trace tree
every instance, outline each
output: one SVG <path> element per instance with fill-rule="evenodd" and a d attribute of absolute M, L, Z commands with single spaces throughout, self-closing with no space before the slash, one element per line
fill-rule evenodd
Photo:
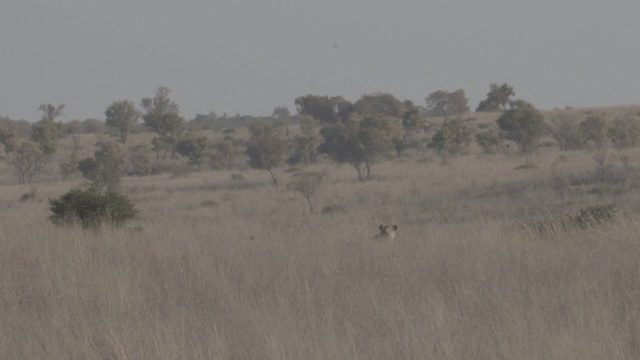
<path fill-rule="evenodd" d="M 122 175 L 124 162 L 124 155 L 117 143 L 112 141 L 100 142 L 96 143 L 97 149 L 94 153 L 94 157 L 85 159 L 79 162 L 78 168 L 82 173 L 85 178 L 92 181 L 93 185 L 99 189 L 106 188 L 108 192 L 116 192 Z"/>
<path fill-rule="evenodd" d="M 72 135 L 72 144 L 73 142 L 71 153 L 68 161 L 60 163 L 60 171 L 64 179 L 67 180 L 71 178 L 75 175 L 78 170 L 78 166 L 79 162 L 78 157 L 78 153 L 80 150 L 80 139 L 79 135 Z"/>
<path fill-rule="evenodd" d="M 449 92 L 441 90 L 436 91 L 432 93 L 425 99 L 426 103 L 426 109 L 431 113 L 440 115 L 444 117 L 444 124 L 446 125 L 451 115 L 455 115 L 459 118 L 461 118 L 463 114 L 469 111 L 468 103 L 468 99 L 466 98 L 464 90 L 460 89 L 453 92 Z"/>
<path fill-rule="evenodd" d="M 443 116 L 446 122 L 448 119 L 448 114 L 449 94 L 447 91 L 439 90 L 434 92 L 433 92 L 425 99 L 426 103 L 426 110 L 432 115 L 436 115 Z"/>
<path fill-rule="evenodd" d="M 30 183 L 36 173 L 41 172 L 46 161 L 45 157 L 39 145 L 34 142 L 28 141 L 21 141 L 17 147 L 14 155 L 10 161 L 18 177 L 18 179 L 21 184 Z"/>
<path fill-rule="evenodd" d="M 441 155 L 450 154 L 450 155 L 463 154 L 467 152 L 471 142 L 471 129 L 466 125 L 464 123 L 462 119 L 457 119 L 442 127 L 432 138 L 431 142 L 429 143 L 429 147 L 437 150 Z"/>
<path fill-rule="evenodd" d="M 81 132 L 88 134 L 100 134 L 104 132 L 105 130 L 105 123 L 102 121 L 98 119 L 92 119 L 90 118 L 83 121 L 82 120 L 81 127 L 84 130 Z"/>
<path fill-rule="evenodd" d="M 561 114 L 560 116 L 551 120 L 551 133 L 558 144 L 560 151 L 576 150 L 583 146 L 585 141 L 584 136 L 575 118 L 567 115 Z"/>
<path fill-rule="evenodd" d="M 318 151 L 328 155 L 334 161 L 341 164 L 345 163 L 350 165 L 356 169 L 358 174 L 358 180 L 362 181 L 366 180 L 363 171 L 363 165 L 365 161 L 364 147 L 358 135 L 358 124 L 353 122 L 344 123 L 323 127 L 320 132 L 324 142 L 319 147 Z"/>
<path fill-rule="evenodd" d="M 49 103 L 45 104 L 44 103 L 39 106 L 38 110 L 43 111 L 42 120 L 52 122 L 57 118 L 64 115 L 63 111 L 66 105 L 60 103 L 57 107 Z"/>
<path fill-rule="evenodd" d="M 390 157 L 395 154 L 394 139 L 402 139 L 402 129 L 399 124 L 391 119 L 376 117 L 368 117 L 359 123 L 359 137 L 364 147 L 365 155 L 367 161 L 370 166 L 377 157 Z"/>
<path fill-rule="evenodd" d="M 216 128 L 217 124 L 218 116 L 214 111 L 210 111 L 209 114 L 196 114 L 194 118 L 186 123 L 190 129 L 191 128 L 205 129 Z"/>
<path fill-rule="evenodd" d="M 404 103 L 405 111 L 402 117 L 402 124 L 404 131 L 405 135 L 410 134 L 418 130 L 421 125 L 423 125 L 423 120 L 420 115 L 420 109 L 414 105 L 412 101 L 406 100 Z"/>
<path fill-rule="evenodd" d="M 589 117 L 580 123 L 579 126 L 586 141 L 592 142 L 597 149 L 602 149 L 605 143 L 607 130 L 606 129 L 606 121 L 600 116 L 594 115 Z"/>
<path fill-rule="evenodd" d="M 184 124 L 184 120 L 180 117 L 178 104 L 169 98 L 171 91 L 165 87 L 159 87 L 154 98 L 143 98 L 141 104 L 146 113 L 142 117 L 145 124 L 148 128 L 162 136 L 170 135 L 179 136 L 183 130 Z"/>
<path fill-rule="evenodd" d="M 214 145 L 210 157 L 209 161 L 211 166 L 215 169 L 225 168 L 232 169 L 235 159 L 239 153 L 237 148 L 235 139 L 228 135 Z"/>
<path fill-rule="evenodd" d="M 359 181 L 369 180 L 372 163 L 378 158 L 390 156 L 395 152 L 394 140 L 402 138 L 402 129 L 389 119 L 377 117 L 368 117 L 359 122 L 353 121 L 324 127 L 320 132 L 324 140 L 317 151 L 327 154 L 334 161 L 351 165 L 357 172 Z"/>
<path fill-rule="evenodd" d="M 455 115 L 459 120 L 465 113 L 469 112 L 468 100 L 465 93 L 464 89 L 459 89 L 455 91 L 450 93 L 449 94 L 449 105 L 451 114 Z"/>
<path fill-rule="evenodd" d="M 246 149 L 246 153 L 249 157 L 249 165 L 253 168 L 268 171 L 271 177 L 272 186 L 278 187 L 278 179 L 277 168 L 282 161 L 287 148 L 283 138 L 283 130 L 281 126 L 273 125 L 268 125 L 258 121 L 249 128 L 250 138 L 247 143 Z"/>
<path fill-rule="evenodd" d="M 616 118 L 607 132 L 607 135 L 617 149 L 621 149 L 630 147 L 634 147 L 638 145 L 640 138 L 640 126 L 637 119 L 629 117 L 627 118 Z"/>
<path fill-rule="evenodd" d="M 297 110 L 300 115 L 308 115 L 314 118 L 324 124 L 333 124 L 346 120 L 353 109 L 353 104 L 346 100 L 340 96 L 333 97 L 312 95 L 307 95 L 296 98 L 294 102 L 296 106 Z"/>
<path fill-rule="evenodd" d="M 272 117 L 282 119 L 288 119 L 291 115 L 291 114 L 288 108 L 284 106 L 279 106 L 275 107 L 272 113 Z"/>
<path fill-rule="evenodd" d="M 147 144 L 139 144 L 133 146 L 129 148 L 129 164 L 130 168 L 128 173 L 133 175 L 142 176 L 150 174 L 152 170 L 152 162 L 149 155 L 150 150 Z"/>
<path fill-rule="evenodd" d="M 401 118 L 405 110 L 404 104 L 394 96 L 388 93 L 374 93 L 363 95 L 353 106 L 355 111 L 365 117 L 394 117 Z"/>
<path fill-rule="evenodd" d="M 325 173 L 309 172 L 300 172 L 293 174 L 295 180 L 290 184 L 290 188 L 297 192 L 299 192 L 304 196 L 308 203 L 311 213 L 314 213 L 314 209 L 312 199 L 316 192 L 319 188 L 325 176 Z"/>
<path fill-rule="evenodd" d="M 39 146 L 44 156 L 51 157 L 56 152 L 58 140 L 62 138 L 63 134 L 62 129 L 62 124 L 59 122 L 55 122 L 56 118 L 63 115 L 63 111 L 66 105 L 61 104 L 56 107 L 51 104 L 41 104 L 38 109 L 43 112 L 42 119 L 33 125 L 31 137 Z"/>
<path fill-rule="evenodd" d="M 175 158 L 175 148 L 179 141 L 184 129 L 184 120 L 179 114 L 179 108 L 178 104 L 170 99 L 169 96 L 171 91 L 165 87 L 159 87 L 154 98 L 144 98 L 141 103 L 146 113 L 142 117 L 144 122 L 147 127 L 157 133 L 159 137 L 152 140 L 154 148 L 158 154 L 162 151 L 164 151 L 163 161 L 166 155 L 168 149 L 172 154 Z"/>
<path fill-rule="evenodd" d="M 191 133 L 185 137 L 178 142 L 176 146 L 176 152 L 180 155 L 188 158 L 190 164 L 199 168 L 204 162 L 207 155 L 207 136 L 196 136 L 195 134 Z"/>
<path fill-rule="evenodd" d="M 426 119 L 421 116 L 422 110 L 407 99 L 404 103 L 405 111 L 402 117 L 402 121 L 403 135 L 401 139 L 394 140 L 395 147 L 398 154 L 402 154 L 406 149 L 413 148 L 421 148 L 423 144 L 423 139 L 421 139 L 419 130 L 424 126 Z"/>
<path fill-rule="evenodd" d="M 503 131 L 506 138 L 515 142 L 519 147 L 522 153 L 532 155 L 538 147 L 538 142 L 544 130 L 544 121 L 542 113 L 529 104 L 528 106 L 519 107 L 505 111 L 496 121 L 500 129 Z"/>
<path fill-rule="evenodd" d="M 317 149 L 320 145 L 322 141 L 322 138 L 319 133 L 319 124 L 317 120 L 307 115 L 302 117 L 300 120 L 300 128 L 303 135 L 294 137 L 294 148 L 293 153 L 288 160 L 288 164 L 297 164 L 301 163 L 307 165 L 316 161 L 317 159 Z"/>
<path fill-rule="evenodd" d="M 11 153 L 16 151 L 19 141 L 19 137 L 18 133 L 14 130 L 10 128 L 0 125 L 0 144 L 4 145 L 4 149 L 8 160 L 11 161 Z"/>
<path fill-rule="evenodd" d="M 126 142 L 128 135 L 136 121 L 140 118 L 141 114 L 135 107 L 134 102 L 127 100 L 122 100 L 120 101 L 115 101 L 105 110 L 106 122 L 107 126 L 119 131 L 120 135 L 120 139 L 122 143 Z"/>
<path fill-rule="evenodd" d="M 476 141 L 482 149 L 484 154 L 495 154 L 500 147 L 502 140 L 498 132 L 495 128 L 488 128 L 475 134 L 476 135 Z"/>
<path fill-rule="evenodd" d="M 156 162 L 164 162 L 169 152 L 174 152 L 177 141 L 174 141 L 175 139 L 169 136 L 155 136 L 151 141 L 152 149 L 156 154 Z"/>
<path fill-rule="evenodd" d="M 506 83 L 504 83 L 500 86 L 493 82 L 490 86 L 490 90 L 487 94 L 487 98 L 481 101 L 475 111 L 482 112 L 490 112 L 495 111 L 506 110 L 510 100 L 511 96 L 515 95 L 514 88 Z"/>

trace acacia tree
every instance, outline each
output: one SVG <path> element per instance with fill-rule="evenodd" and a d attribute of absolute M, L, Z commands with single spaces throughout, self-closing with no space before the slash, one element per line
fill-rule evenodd
<path fill-rule="evenodd" d="M 541 112 L 535 109 L 533 105 L 527 103 L 527 106 L 521 106 L 505 111 L 496 121 L 499 127 L 503 132 L 506 138 L 515 142 L 518 146 L 523 154 L 533 155 L 538 146 L 538 142 L 544 130 L 544 119 Z"/>
<path fill-rule="evenodd" d="M 141 114 L 135 107 L 134 103 L 129 100 L 124 100 L 120 101 L 115 101 L 105 110 L 106 122 L 107 126 L 119 131 L 120 135 L 120 141 L 125 144 L 129 133 L 136 121 L 140 118 Z"/>
<path fill-rule="evenodd" d="M 246 146 L 246 153 L 249 157 L 249 165 L 253 168 L 268 171 L 271 177 L 272 185 L 278 188 L 278 177 L 277 168 L 281 163 L 284 157 L 287 148 L 283 136 L 283 130 L 282 126 L 274 125 L 268 125 L 262 122 L 258 122 L 249 127 L 250 137 Z"/>
<path fill-rule="evenodd" d="M 309 172 L 301 172 L 293 174 L 293 176 L 296 179 L 288 186 L 293 190 L 302 194 L 306 199 L 310 209 L 310 213 L 314 213 L 314 209 L 312 199 L 319 188 L 325 176 L 325 173 Z"/>
<path fill-rule="evenodd" d="M 300 115 L 308 115 L 314 118 L 324 124 L 333 124 L 339 122 L 345 121 L 353 110 L 353 104 L 345 99 L 341 96 L 337 96 L 333 97 L 313 95 L 307 95 L 296 98 L 294 102 L 296 106 L 297 110 Z"/>
<path fill-rule="evenodd" d="M 413 104 L 414 103 L 409 100 L 404 101 L 405 111 L 402 117 L 402 124 L 405 134 L 408 135 L 418 130 L 423 124 L 423 120 L 420 114 L 420 109 Z"/>
<path fill-rule="evenodd" d="M 445 155 L 450 154 L 448 155 L 466 154 L 470 145 L 472 130 L 464 123 L 462 119 L 455 119 L 450 123 L 442 127 L 432 138 L 428 146 L 435 149 L 439 154 L 443 156 L 443 161 Z"/>
<path fill-rule="evenodd" d="M 178 104 L 169 98 L 170 90 L 165 87 L 159 87 L 154 98 L 143 98 L 141 104 L 146 113 L 142 117 L 144 122 L 147 127 L 155 132 L 160 136 L 157 142 L 164 144 L 170 148 L 175 155 L 175 148 L 182 134 L 184 127 L 184 120 L 179 114 L 179 108 Z"/>
<path fill-rule="evenodd" d="M 215 169 L 225 168 L 232 169 L 234 164 L 234 161 L 239 153 L 238 147 L 234 138 L 228 135 L 221 140 L 212 146 L 210 154 L 209 161 L 210 165 Z"/>
<path fill-rule="evenodd" d="M 402 131 L 389 119 L 378 117 L 368 117 L 359 122 L 351 121 L 344 124 L 337 124 L 323 128 L 320 133 L 324 140 L 319 148 L 319 152 L 327 154 L 331 159 L 339 163 L 346 163 L 356 169 L 359 181 L 369 180 L 372 163 L 378 158 L 389 156 L 395 151 L 394 140 L 402 139 Z"/>
<path fill-rule="evenodd" d="M 43 155 L 41 147 L 37 143 L 29 141 L 21 141 L 16 148 L 14 156 L 11 158 L 10 162 L 16 173 L 18 180 L 21 184 L 30 183 L 32 180 L 34 175 L 42 170 L 45 163 L 45 158 Z"/>
<path fill-rule="evenodd" d="M 556 118 L 552 119 L 550 128 L 551 134 L 558 144 L 560 151 L 565 151 L 579 149 L 585 142 L 584 136 L 579 126 L 576 118 L 565 114 L 561 114 Z"/>
<path fill-rule="evenodd" d="M 513 87 L 504 82 L 501 86 L 495 83 L 491 83 L 490 86 L 490 90 L 487 94 L 487 98 L 481 101 L 475 111 L 482 112 L 490 112 L 495 111 L 506 110 L 508 105 L 510 101 L 511 96 L 514 96 L 515 94 Z"/>
<path fill-rule="evenodd" d="M 608 137 L 616 148 L 620 149 L 637 146 L 640 140 L 640 126 L 636 118 L 630 117 L 625 118 L 615 118 L 607 132 Z"/>
<path fill-rule="evenodd" d="M 607 132 L 605 119 L 600 116 L 594 115 L 590 116 L 579 124 L 580 129 L 583 135 L 585 140 L 593 144 L 595 148 L 600 149 L 604 148 L 606 140 L 606 136 Z"/>
<path fill-rule="evenodd" d="M 63 134 L 61 123 L 54 120 L 62 115 L 63 117 L 64 104 L 59 104 L 57 107 L 51 104 L 41 104 L 38 109 L 43 113 L 41 120 L 33 125 L 31 137 L 39 146 L 44 157 L 51 157 L 56 152 L 58 140 L 62 138 Z"/>
<path fill-rule="evenodd" d="M 460 89 L 453 92 L 449 92 L 441 90 L 436 91 L 432 93 L 425 99 L 426 103 L 426 109 L 431 113 L 440 115 L 444 117 L 444 124 L 446 126 L 451 115 L 455 115 L 459 118 L 461 118 L 463 114 L 469 111 L 468 100 L 463 89 Z"/>
<path fill-rule="evenodd" d="M 319 133 L 319 122 L 310 116 L 306 115 L 301 117 L 300 124 L 301 135 L 295 137 L 293 141 L 293 152 L 288 160 L 288 164 L 298 164 L 309 165 L 317 160 L 317 149 L 321 142 L 322 138 Z"/>
<path fill-rule="evenodd" d="M 394 117 L 401 118 L 405 111 L 405 107 L 403 103 L 393 95 L 389 93 L 373 93 L 363 95 L 353 106 L 354 110 L 365 117 Z"/>
<path fill-rule="evenodd" d="M 291 114 L 288 108 L 284 106 L 278 106 L 273 109 L 272 113 L 272 117 L 282 119 L 288 119 L 291 115 Z"/>
<path fill-rule="evenodd" d="M 207 139 L 205 135 L 199 136 L 193 133 L 188 133 L 185 137 L 178 142 L 176 146 L 176 152 L 180 155 L 188 158 L 190 165 L 197 166 L 195 167 L 200 168 L 205 161 L 207 154 Z"/>
<path fill-rule="evenodd" d="M 92 181 L 94 187 L 99 188 L 105 188 L 110 192 L 116 192 L 121 179 L 125 157 L 123 152 L 116 142 L 111 141 L 99 142 L 96 145 L 97 149 L 92 158 L 87 158 L 79 162 L 78 167 L 85 178 Z"/>
<path fill-rule="evenodd" d="M 10 128 L 0 125 L 0 144 L 4 144 L 4 150 L 8 160 L 11 161 L 11 153 L 16 151 L 19 141 L 19 137 L 18 133 L 14 130 Z"/>
<path fill-rule="evenodd" d="M 321 129 L 320 133 L 323 139 L 323 143 L 319 146 L 318 151 L 328 155 L 334 161 L 341 164 L 346 163 L 356 169 L 359 181 L 364 181 L 365 177 L 363 173 L 363 165 L 365 161 L 364 147 L 358 136 L 358 125 L 352 121 L 345 124 L 337 124 L 325 127 Z"/>

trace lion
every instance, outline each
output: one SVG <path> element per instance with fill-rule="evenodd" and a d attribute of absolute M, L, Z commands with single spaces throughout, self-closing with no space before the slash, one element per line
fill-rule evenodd
<path fill-rule="evenodd" d="M 372 239 L 377 240 L 386 240 L 391 241 L 396 237 L 396 233 L 398 229 L 398 225 L 388 225 L 380 224 L 379 229 L 380 233 L 372 237 Z"/>

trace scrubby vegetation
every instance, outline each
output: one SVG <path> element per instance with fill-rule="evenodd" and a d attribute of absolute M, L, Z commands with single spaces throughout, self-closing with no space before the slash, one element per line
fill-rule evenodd
<path fill-rule="evenodd" d="M 129 199 L 125 196 L 117 193 L 107 192 L 103 193 L 96 188 L 90 188 L 88 189 L 73 189 L 68 192 L 58 199 L 50 200 L 50 209 L 53 214 L 49 218 L 54 224 L 64 226 L 79 224 L 84 228 L 91 228 L 95 229 L 101 226 L 122 226 L 128 221 L 136 217 L 137 211 Z"/>
<path fill-rule="evenodd" d="M 640 355 L 639 261 L 640 165 L 636 132 L 640 107 L 540 111 L 523 101 L 511 101 L 512 87 L 494 85 L 482 109 L 499 111 L 460 114 L 441 100 L 464 92 L 442 92 L 431 98 L 436 116 L 409 102 L 396 101 L 390 94 L 370 94 L 353 103 L 341 97 L 307 95 L 296 99 L 297 115 L 280 108 L 250 129 L 246 126 L 220 128 L 215 115 L 200 116 L 196 127 L 184 122 L 163 88 L 144 103 L 146 132 L 128 124 L 126 141 L 120 131 L 111 134 L 62 131 L 49 160 L 28 176 L 16 177 L 17 143 L 43 154 L 20 122 L 0 121 L 0 139 L 6 155 L 0 162 L 0 273 L 1 354 L 8 358 L 378 359 L 401 358 L 430 359 L 637 359 Z M 393 244 L 371 242 L 381 223 L 399 225 Z M 327 138 L 352 152 L 343 154 L 327 147 Z M 275 188 L 272 172 L 283 186 Z"/>

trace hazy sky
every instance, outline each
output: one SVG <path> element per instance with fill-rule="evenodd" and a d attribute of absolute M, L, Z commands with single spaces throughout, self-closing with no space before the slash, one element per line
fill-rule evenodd
<path fill-rule="evenodd" d="M 268 0 L 2 0 L 0 7 L 0 115 L 38 121 L 40 103 L 65 103 L 67 119 L 104 118 L 104 110 L 113 100 L 130 99 L 139 105 L 141 98 L 153 96 L 158 85 L 170 88 L 186 120 L 198 113 L 269 115 L 275 106 L 286 106 L 295 113 L 294 98 L 307 94 L 340 95 L 354 102 L 364 93 L 387 92 L 424 106 L 424 98 L 433 91 L 465 89 L 472 109 L 484 98 L 491 82 L 507 82 L 515 87 L 516 97 L 526 99 L 542 109 L 569 106 L 595 106 L 638 103 L 640 94 L 640 2 L 615 0 L 481 0 L 395 0 L 324 0 L 320 1 Z"/>

